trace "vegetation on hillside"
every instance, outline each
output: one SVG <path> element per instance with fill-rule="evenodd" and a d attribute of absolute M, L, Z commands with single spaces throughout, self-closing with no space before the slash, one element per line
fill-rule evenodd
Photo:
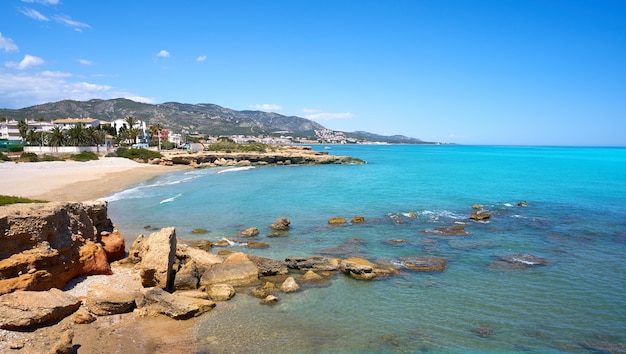
<path fill-rule="evenodd" d="M 238 144 L 231 139 L 224 137 L 220 137 L 217 143 L 213 143 L 208 145 L 208 150 L 211 151 L 236 152 L 253 152 L 251 151 L 260 152 L 267 152 L 270 148 L 270 146 L 266 144 L 260 143 Z"/>
<path fill-rule="evenodd" d="M 10 196 L 0 195 L 0 206 L 12 204 L 23 203 L 46 203 L 47 201 L 40 200 L 36 200 L 25 198 L 13 196 Z"/>

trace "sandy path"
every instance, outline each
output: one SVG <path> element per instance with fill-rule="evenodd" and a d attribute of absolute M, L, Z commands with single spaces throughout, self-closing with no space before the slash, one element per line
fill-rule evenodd
<path fill-rule="evenodd" d="M 108 157 L 86 162 L 63 161 L 28 163 L 20 163 L 8 162 L 0 163 L 0 195 L 7 195 L 54 201 L 81 201 L 98 199 L 165 173 L 186 167 L 175 167 L 152 165 L 138 163 L 128 159 Z"/>

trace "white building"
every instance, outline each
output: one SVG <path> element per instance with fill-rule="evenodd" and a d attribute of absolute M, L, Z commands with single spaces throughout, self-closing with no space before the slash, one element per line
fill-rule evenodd
<path fill-rule="evenodd" d="M 7 120 L 3 121 L 0 121 L 0 139 L 3 139 L 15 141 L 21 141 L 22 138 L 18 126 L 20 121 L 14 120 Z M 37 132 L 49 132 L 54 128 L 54 124 L 49 122 L 41 121 L 30 120 L 26 120 L 28 131 L 33 130 Z"/>
<path fill-rule="evenodd" d="M 92 127 L 96 128 L 100 125 L 100 121 L 98 119 L 90 118 L 64 118 L 62 119 L 57 119 L 52 122 L 54 125 L 59 127 L 64 130 L 70 129 L 74 127 L 81 122 L 84 127 Z"/>

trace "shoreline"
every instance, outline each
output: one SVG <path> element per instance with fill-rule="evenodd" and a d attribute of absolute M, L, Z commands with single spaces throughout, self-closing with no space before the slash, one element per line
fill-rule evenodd
<path fill-rule="evenodd" d="M 0 195 L 7 195 L 47 201 L 81 201 L 96 200 L 126 189 L 131 186 L 151 179 L 166 173 L 191 168 L 187 166 L 167 166 L 139 163 L 125 158 L 105 157 L 98 160 L 84 162 L 66 161 L 40 162 L 22 162 L 18 163 L 8 162 L 0 163 Z"/>

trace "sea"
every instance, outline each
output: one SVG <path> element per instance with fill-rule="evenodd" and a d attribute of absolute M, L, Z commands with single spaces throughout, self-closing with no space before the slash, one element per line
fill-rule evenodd
<path fill-rule="evenodd" d="M 251 249 L 235 241 L 228 249 L 282 260 L 291 256 L 325 255 L 343 258 L 358 256 L 374 262 L 400 265 L 404 257 L 433 256 L 447 260 L 446 270 L 435 272 L 402 271 L 395 276 L 374 280 L 357 280 L 339 273 L 322 286 L 304 287 L 296 293 L 279 294 L 279 301 L 272 307 L 243 292 L 201 317 L 193 333 L 199 352 L 312 353 L 377 353 L 381 352 L 484 353 L 502 352 L 565 353 L 626 353 L 626 148 L 586 147 L 418 145 L 312 145 L 314 150 L 360 158 L 368 163 L 347 165 L 302 165 L 197 169 L 171 172 L 107 197 L 110 217 L 130 243 L 138 236 L 162 227 L 175 226 L 178 238 L 217 241 L 227 237 L 237 240 L 237 233 L 252 226 L 261 230 L 255 241 L 268 243 L 269 248 Z M 271 224 L 279 217 L 289 218 L 292 226 L 286 237 L 269 237 Z M 492 214 L 488 220 L 474 221 L 469 217 L 478 210 Z M 327 224 L 331 217 L 346 217 L 348 224 L 335 226 Z M 448 235 L 442 231 L 453 227 L 465 229 L 466 235 Z M 353 216 L 365 216 L 365 224 L 349 223 Z"/>

